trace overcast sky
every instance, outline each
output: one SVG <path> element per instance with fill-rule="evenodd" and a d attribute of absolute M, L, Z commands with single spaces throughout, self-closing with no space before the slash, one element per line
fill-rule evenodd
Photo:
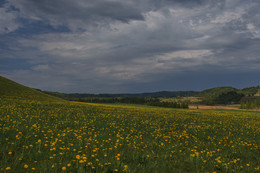
<path fill-rule="evenodd" d="M 240 88 L 260 85 L 260 0 L 254 0 L 122 0 L 0 0 L 0 75 L 30 87 L 51 91 L 89 93 L 135 93 L 168 90 L 169 91 L 194 90 L 198 91 L 208 88 L 220 86 L 229 86 Z"/>

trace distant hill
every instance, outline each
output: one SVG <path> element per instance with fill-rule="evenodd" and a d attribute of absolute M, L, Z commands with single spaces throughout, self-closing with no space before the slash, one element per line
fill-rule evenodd
<path fill-rule="evenodd" d="M 217 87 L 215 88 L 207 89 L 201 92 L 196 96 L 198 96 L 202 98 L 202 103 L 209 105 L 222 104 L 237 104 L 245 97 L 250 97 L 250 98 L 255 95 L 257 95 L 257 93 L 259 89 L 259 87 L 251 87 L 242 89 L 238 89 L 231 87 Z"/>
<path fill-rule="evenodd" d="M 210 96 L 217 96 L 223 93 L 226 93 L 232 91 L 236 91 L 234 92 L 238 91 L 238 89 L 231 87 L 214 87 L 216 88 L 212 88 L 201 91 L 198 95 L 201 96 L 209 97 Z"/>
<path fill-rule="evenodd" d="M 72 93 L 68 94 L 64 93 L 54 92 L 46 91 L 42 91 L 42 92 L 58 97 L 69 100 L 77 100 L 83 98 L 97 98 L 95 97 L 101 98 L 105 98 L 124 97 L 133 98 L 131 97 L 145 98 L 149 97 L 154 98 L 158 98 L 165 97 L 163 98 L 175 97 L 179 97 L 177 96 L 184 97 L 191 96 L 198 93 L 199 92 L 191 91 L 164 91 L 147 93 L 143 93 L 131 94 L 127 93 L 119 94 L 96 94 L 78 93 Z"/>
<path fill-rule="evenodd" d="M 126 97 L 130 98 L 134 97 L 143 98 L 151 97 L 149 98 L 162 98 L 183 97 L 188 97 L 193 96 L 207 98 L 212 98 L 217 97 L 220 95 L 231 92 L 235 92 L 239 94 L 243 94 L 246 96 L 252 96 L 256 94 L 260 88 L 260 87 L 254 87 L 246 88 L 242 89 L 242 90 L 231 87 L 214 87 L 216 88 L 212 88 L 204 90 L 200 92 L 196 91 L 164 91 L 145 93 L 141 93 L 131 94 L 127 93 L 117 94 L 99 94 L 79 93 L 64 93 L 45 91 L 41 91 L 44 93 L 68 100 L 77 100 L 85 98 L 110 98 L 121 97 L 126 98 Z"/>
<path fill-rule="evenodd" d="M 257 87 L 251 87 L 242 89 L 241 92 L 245 94 L 247 96 L 260 96 L 260 87 L 259 86 Z"/>
<path fill-rule="evenodd" d="M 26 99 L 44 101 L 65 101 L 60 98 L 55 97 L 41 92 L 36 90 L 22 85 L 8 79 L 4 77 L 0 76 L 0 98 L 9 98 Z"/>
<path fill-rule="evenodd" d="M 205 97 L 212 96 L 217 96 L 221 94 L 233 91 L 235 92 L 244 94 L 246 96 L 253 96 L 257 94 L 260 90 L 260 87 L 258 86 L 256 87 L 250 87 L 246 88 L 239 90 L 241 89 L 232 88 L 234 87 L 218 87 L 207 89 L 202 91 L 197 95 L 202 96 L 207 96 Z"/>

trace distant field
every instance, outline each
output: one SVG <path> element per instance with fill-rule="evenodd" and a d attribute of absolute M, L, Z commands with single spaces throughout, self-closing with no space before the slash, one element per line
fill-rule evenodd
<path fill-rule="evenodd" d="M 259 172 L 260 140 L 260 112 L 231 111 L 168 109 L 143 106 L 107 105 L 70 102 L 43 102 L 5 98 L 0 98 L 0 172 L 109 172 L 234 172 Z"/>
<path fill-rule="evenodd" d="M 183 102 L 196 103 L 201 102 L 202 98 L 200 97 L 183 97 L 177 98 L 179 97 L 175 97 L 171 98 L 162 98 L 161 101 L 166 102 Z"/>

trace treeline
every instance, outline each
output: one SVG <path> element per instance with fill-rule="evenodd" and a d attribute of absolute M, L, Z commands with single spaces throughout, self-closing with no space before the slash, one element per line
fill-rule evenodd
<path fill-rule="evenodd" d="M 198 93 L 199 92 L 191 91 L 164 91 L 148 93 L 143 93 L 131 94 L 127 93 L 119 94 L 97 94 L 79 93 L 72 93 L 66 94 L 68 93 L 63 93 L 47 91 L 41 91 L 47 94 L 62 98 L 62 99 L 71 100 L 69 99 L 90 98 L 123 98 L 121 97 L 130 98 L 153 98 L 162 98 L 180 97 L 184 97 L 191 96 Z M 42 90 L 36 89 L 40 91 Z"/>
<path fill-rule="evenodd" d="M 93 103 L 118 103 L 133 104 L 137 104 L 153 106 L 161 107 L 174 108 L 188 108 L 188 103 L 186 102 L 179 102 L 181 103 L 173 102 L 161 102 L 160 99 L 156 98 L 151 98 L 133 97 L 116 97 L 110 98 L 94 97 L 91 97 L 87 98 L 77 98 L 71 99 L 71 101 L 75 101 Z"/>
<path fill-rule="evenodd" d="M 211 95 L 207 97 L 205 97 L 202 99 L 202 103 L 208 105 L 226 104 L 239 104 L 241 99 L 245 96 L 243 93 L 241 93 L 234 91 L 227 91 L 229 92 L 225 92 L 218 95 Z"/>
<path fill-rule="evenodd" d="M 118 103 L 135 104 L 140 104 L 155 103 L 161 101 L 157 98 L 150 98 L 132 97 L 113 97 L 109 98 L 101 97 L 88 97 L 86 98 L 79 98 L 69 99 L 72 101 L 86 102 L 91 103 Z"/>
<path fill-rule="evenodd" d="M 260 107 L 260 98 L 259 96 L 257 97 L 244 97 L 241 101 L 240 108 L 243 109 L 259 109 Z"/>
<path fill-rule="evenodd" d="M 170 108 L 184 108 L 184 109 L 188 108 L 188 103 L 186 102 L 179 102 L 181 103 L 173 102 L 152 102 L 148 104 L 151 106 L 165 107 Z"/>

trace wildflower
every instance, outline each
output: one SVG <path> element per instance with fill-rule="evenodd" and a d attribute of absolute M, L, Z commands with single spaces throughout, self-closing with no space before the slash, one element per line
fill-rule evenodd
<path fill-rule="evenodd" d="M 80 160 L 79 163 L 84 163 L 84 160 Z"/>
<path fill-rule="evenodd" d="M 128 169 L 128 165 L 124 165 L 124 167 L 123 171 L 126 171 Z"/>
<path fill-rule="evenodd" d="M 66 169 L 66 167 L 62 167 L 62 170 L 65 171 Z"/>
<path fill-rule="evenodd" d="M 28 165 L 26 164 L 25 163 L 24 168 L 28 168 Z"/>
<path fill-rule="evenodd" d="M 76 159 L 80 159 L 80 155 L 76 155 Z"/>
<path fill-rule="evenodd" d="M 8 152 L 9 155 L 13 154 L 11 153 L 13 152 Z"/>
<path fill-rule="evenodd" d="M 10 167 L 6 167 L 6 170 L 10 170 L 12 168 Z"/>
<path fill-rule="evenodd" d="M 66 165 L 69 167 L 72 165 L 70 163 Z"/>

